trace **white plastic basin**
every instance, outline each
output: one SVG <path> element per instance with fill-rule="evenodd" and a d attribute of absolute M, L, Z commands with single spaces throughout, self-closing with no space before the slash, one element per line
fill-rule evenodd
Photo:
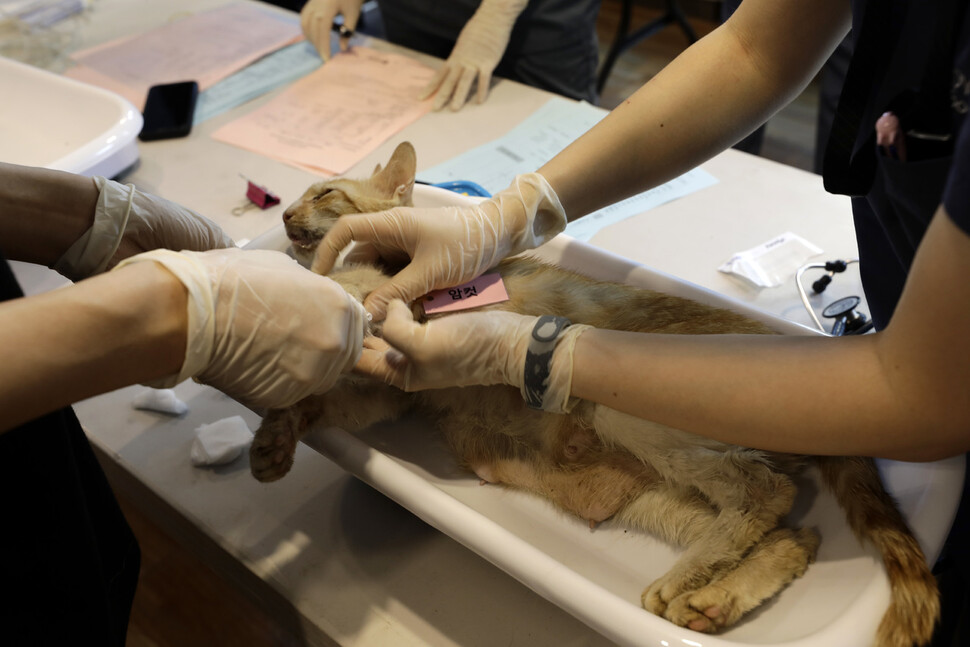
<path fill-rule="evenodd" d="M 138 160 L 137 137 L 142 125 L 142 115 L 130 102 L 112 92 L 0 56 L 0 161 L 67 171 L 85 175 L 115 176 Z"/>
<path fill-rule="evenodd" d="M 712 637 L 681 628 L 640 608 L 641 589 L 672 566 L 680 552 L 663 542 L 606 521 L 592 533 L 585 522 L 565 515 L 535 496 L 498 487 L 480 487 L 478 477 L 460 470 L 437 438 L 430 422 L 407 420 L 351 434 L 338 428 L 316 428 L 305 440 L 307 444 L 618 644 L 633 647 L 864 647 L 869 644 L 889 601 L 889 580 L 874 548 L 860 545 L 846 524 L 843 512 L 811 471 L 800 480 L 802 490 L 789 517 L 795 525 L 816 528 L 823 537 L 816 562 L 798 579 L 767 604 L 724 633 Z M 963 457 L 930 463 L 878 462 L 886 487 L 897 499 L 930 561 L 937 557 L 956 510 L 963 479 Z M 706 289 L 561 235 L 536 251 L 543 259 L 598 278 L 655 289 L 738 311 L 765 322 L 784 334 L 818 334 L 810 328 L 770 315 Z M 413 201 L 420 206 L 440 206 L 476 200 L 433 187 L 417 185 Z M 287 250 L 289 243 L 281 224 L 248 244 L 247 248 Z"/>

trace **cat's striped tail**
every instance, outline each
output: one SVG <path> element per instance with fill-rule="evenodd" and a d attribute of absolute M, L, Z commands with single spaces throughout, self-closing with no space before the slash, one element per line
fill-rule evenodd
<path fill-rule="evenodd" d="M 871 459 L 859 457 L 818 457 L 818 464 L 823 480 L 831 490 L 845 512 L 849 525 L 860 540 L 872 542 L 881 553 L 891 586 L 891 603 L 878 628 L 875 645 L 879 647 L 909 647 L 928 644 L 940 613 L 939 591 L 935 580 L 926 562 L 925 556 L 894 501 L 884 488 L 875 464 Z"/>

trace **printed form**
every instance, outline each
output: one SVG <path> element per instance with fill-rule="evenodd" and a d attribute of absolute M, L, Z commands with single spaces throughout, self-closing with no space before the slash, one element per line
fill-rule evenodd
<path fill-rule="evenodd" d="M 260 108 L 222 127 L 211 136 L 215 139 L 323 175 L 342 174 L 396 133 L 431 110 L 432 98 L 420 102 L 417 98 L 434 73 L 432 69 L 408 57 L 361 47 L 354 47 L 340 54 Z"/>

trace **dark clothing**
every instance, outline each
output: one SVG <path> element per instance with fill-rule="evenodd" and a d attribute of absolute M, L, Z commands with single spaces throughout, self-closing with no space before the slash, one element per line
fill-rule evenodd
<path fill-rule="evenodd" d="M 844 38 L 825 62 L 819 74 L 819 83 L 818 87 L 819 97 L 814 157 L 813 158 L 813 171 L 820 176 L 823 172 L 824 153 L 831 130 L 832 122 L 837 106 L 849 63 L 852 56 L 852 39 L 850 34 Z"/>
<path fill-rule="evenodd" d="M 73 411 L 67 407 L 0 435 L 0 512 L 4 521 L 0 530 L 0 643 L 11 646 L 80 644 L 105 646 L 125 644 L 127 624 L 139 571 L 140 550 Z M 0 301 L 23 295 L 6 261 L 0 256 Z"/>
<path fill-rule="evenodd" d="M 825 155 L 823 172 L 826 189 L 851 195 L 864 289 L 876 328 L 883 329 L 891 318 L 919 244 L 938 206 L 942 203 L 955 224 L 970 235 L 970 132 L 965 119 L 970 91 L 970 13 L 965 12 L 966 0 L 936 0 L 928 3 L 903 0 L 857 0 L 853 2 L 853 51 Z M 970 499 L 965 478 L 963 499 L 935 570 L 942 594 L 942 618 L 932 644 L 941 647 L 969 644 L 970 596 Z M 876 147 L 875 121 L 887 111 L 898 115 L 905 135 L 906 157 L 904 161 Z"/>
<path fill-rule="evenodd" d="M 596 26 L 600 0 L 531 0 L 514 25 L 506 52 L 494 72 L 494 76 L 509 79 L 575 99 L 597 103 L 596 78 L 598 63 L 598 46 Z M 386 39 L 390 42 L 444 59 L 448 58 L 462 29 L 478 8 L 481 0 L 378 0 Z"/>
<path fill-rule="evenodd" d="M 856 224 L 863 283 L 877 330 L 885 327 L 890 320 L 917 247 L 937 206 L 944 200 L 953 221 L 970 233 L 970 215 L 966 195 L 968 184 L 957 180 L 970 171 L 970 140 L 961 131 L 967 109 L 967 82 L 970 65 L 970 34 L 960 0 L 943 0 L 931 3 L 896 2 L 853 3 L 853 31 L 855 48 L 826 155 L 824 173 L 827 189 L 853 196 L 853 210 Z M 897 113 L 905 131 L 950 135 L 948 141 L 933 141 L 911 134 L 906 138 L 907 161 L 891 159 L 875 148 L 875 121 L 886 111 Z"/>

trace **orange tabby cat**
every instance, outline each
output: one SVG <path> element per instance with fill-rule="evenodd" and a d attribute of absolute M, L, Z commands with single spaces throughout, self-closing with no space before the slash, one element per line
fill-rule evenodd
<path fill-rule="evenodd" d="M 338 426 L 352 432 L 415 412 L 435 422 L 460 464 L 486 481 L 532 491 L 592 523 L 612 518 L 686 548 L 671 570 L 644 589 L 643 607 L 683 627 L 710 633 L 728 627 L 803 574 L 815 556 L 819 540 L 813 530 L 789 528 L 783 523 L 797 493 L 792 477 L 813 462 L 839 502 L 858 538 L 871 541 L 881 552 L 892 587 L 892 599 L 875 638 L 880 646 L 905 647 L 928 642 L 939 613 L 938 591 L 919 546 L 883 485 L 871 459 L 786 455 L 725 444 L 626 415 L 602 405 L 581 401 L 568 416 L 529 409 L 514 386 L 452 388 L 408 394 L 361 377 L 348 376 L 328 393 L 308 398 L 288 409 L 269 411 L 257 432 L 250 454 L 252 473 L 261 481 L 279 480 L 291 467 L 296 443 L 315 425 Z M 553 314 L 596 327 L 645 332 L 692 334 L 731 333 L 771 334 L 764 325 L 732 312 L 644 289 L 599 281 L 524 257 L 516 257 L 497 265 L 511 300 L 486 307 L 532 315 Z M 341 215 L 410 204 L 416 164 L 413 147 L 406 142 L 399 145 L 387 166 L 364 180 L 335 179 L 317 183 L 285 211 L 284 220 L 296 256 L 308 264 L 320 239 Z M 353 264 L 330 275 L 360 300 L 387 278 L 380 268 Z"/>

